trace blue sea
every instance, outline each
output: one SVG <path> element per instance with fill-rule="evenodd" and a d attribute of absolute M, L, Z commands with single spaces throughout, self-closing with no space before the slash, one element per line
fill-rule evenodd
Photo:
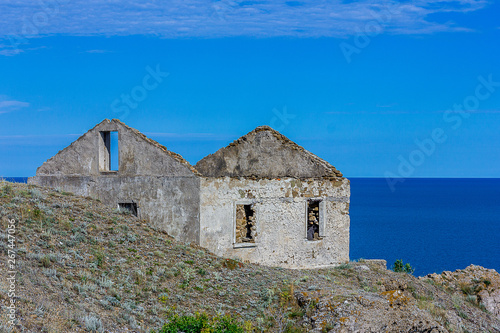
<path fill-rule="evenodd" d="M 384 178 L 351 178 L 350 229 L 350 259 L 386 259 L 389 267 L 398 259 L 408 262 L 415 268 L 415 275 L 420 276 L 435 272 L 439 273 L 445 270 L 463 269 L 471 264 L 479 265 L 500 271 L 500 179 L 407 179 L 402 183 L 397 183 L 393 193 Z M 26 182 L 28 178 L 22 177 L 5 178 L 10 181 Z"/>
<path fill-rule="evenodd" d="M 398 259 L 408 262 L 415 268 L 415 275 L 420 276 L 435 272 L 439 273 L 445 270 L 453 271 L 464 268 L 471 264 L 479 265 L 500 271 L 500 179 L 407 179 L 402 183 L 397 184 L 393 193 L 383 178 L 351 178 L 351 197 L 350 212 L 351 222 L 350 255 L 351 259 L 386 259 L 389 267 Z"/>
<path fill-rule="evenodd" d="M 23 183 L 27 183 L 28 177 L 0 177 L 0 180 L 3 180 L 11 182 Z"/>

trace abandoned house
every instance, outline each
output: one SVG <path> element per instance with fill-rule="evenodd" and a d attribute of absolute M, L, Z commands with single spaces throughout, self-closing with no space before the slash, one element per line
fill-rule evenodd
<path fill-rule="evenodd" d="M 183 242 L 194 242 L 220 256 L 261 264 L 289 268 L 311 268 L 335 265 L 349 260 L 349 207 L 350 189 L 349 180 L 331 165 L 267 126 L 261 126 L 214 153 L 203 158 L 193 167 L 185 159 L 118 120 L 106 119 L 37 168 L 36 175 L 27 181 L 31 184 L 53 187 L 79 195 L 97 198 L 109 205 L 126 210 Z"/>

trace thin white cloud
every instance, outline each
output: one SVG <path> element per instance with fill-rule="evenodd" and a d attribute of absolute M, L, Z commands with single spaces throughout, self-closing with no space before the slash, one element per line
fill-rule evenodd
<path fill-rule="evenodd" d="M 14 49 L 10 48 L 0 49 L 0 55 L 5 56 L 14 56 L 23 52 L 23 50 L 17 49 L 18 48 Z"/>
<path fill-rule="evenodd" d="M 30 105 L 29 103 L 15 100 L 12 100 L 5 96 L 0 96 L 0 114 L 16 111 L 23 108 L 29 107 Z"/>
<path fill-rule="evenodd" d="M 3 56 L 14 56 L 27 51 L 31 51 L 43 49 L 47 48 L 48 47 L 44 46 L 29 48 L 24 47 L 24 45 L 18 45 L 16 48 L 11 45 L 0 44 L 0 55 Z"/>
<path fill-rule="evenodd" d="M 61 138 L 78 137 L 84 134 L 57 134 L 51 135 L 53 134 L 49 135 L 6 135 L 0 136 L 0 140 L 3 139 L 13 139 L 32 138 L 36 139 L 47 138 Z"/>
<path fill-rule="evenodd" d="M 383 32 L 394 34 L 427 34 L 445 31 L 469 31 L 472 27 L 461 27 L 452 22 L 440 22 L 433 20 L 432 14 L 448 13 L 451 21 L 453 13 L 465 13 L 479 10 L 487 6 L 489 2 L 485 0 L 417 0 L 404 2 L 377 0 L 365 0 L 350 2 L 340 0 L 284 1 L 264 0 L 260 1 L 206 0 L 173 0 L 169 1 L 117 0 L 103 2 L 99 0 L 49 0 L 42 2 L 27 0 L 4 0 L 0 5 L 2 20 L 0 27 L 0 36 L 11 36 L 10 40 L 16 45 L 32 37 L 57 34 L 90 36 L 95 35 L 111 36 L 116 35 L 155 35 L 168 38 L 244 36 L 261 37 L 281 36 L 314 37 L 330 36 L 337 37 L 345 37 L 356 34 L 370 24 L 377 23 L 383 27 Z"/>

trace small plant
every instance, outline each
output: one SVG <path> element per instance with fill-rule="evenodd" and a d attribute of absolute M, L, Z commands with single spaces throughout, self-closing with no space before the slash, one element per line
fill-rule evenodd
<path fill-rule="evenodd" d="M 88 316 L 83 317 L 86 330 L 90 332 L 102 332 L 103 328 L 101 319 L 92 315 L 88 315 Z"/>
<path fill-rule="evenodd" d="M 46 277 L 55 278 L 53 279 L 57 278 L 57 271 L 54 269 L 52 269 L 48 268 L 43 271 L 44 275 L 48 276 Z"/>
<path fill-rule="evenodd" d="M 161 293 L 158 298 L 158 299 L 160 302 L 165 304 L 166 303 L 168 299 L 168 295 L 165 293 Z"/>
<path fill-rule="evenodd" d="M 143 273 L 142 270 L 138 269 L 133 272 L 133 277 L 134 283 L 138 285 L 142 285 L 144 281 L 145 277 L 144 271 Z"/>
<path fill-rule="evenodd" d="M 409 263 L 403 264 L 403 262 L 401 259 L 397 259 L 399 260 L 396 260 L 392 268 L 393 271 L 396 272 L 403 272 L 409 274 L 413 274 L 413 273 L 415 270 Z"/>
<path fill-rule="evenodd" d="M 97 280 L 97 283 L 102 287 L 107 289 L 108 288 L 112 287 L 113 283 L 114 282 L 105 276 L 102 276 L 101 278 Z"/>
<path fill-rule="evenodd" d="M 467 295 L 466 300 L 468 302 L 474 305 L 478 305 L 477 301 L 477 297 L 474 295 Z"/>
<path fill-rule="evenodd" d="M 348 269 L 352 268 L 351 264 L 347 263 L 344 263 L 340 265 L 335 267 L 336 269 L 345 270 L 343 269 Z"/>
<path fill-rule="evenodd" d="M 460 284 L 460 288 L 462 292 L 466 295 L 474 295 L 474 291 L 473 287 L 467 284 Z"/>
<path fill-rule="evenodd" d="M 12 186 L 9 184 L 5 185 L 2 189 L 3 193 L 6 194 L 11 194 L 12 192 Z"/>
<path fill-rule="evenodd" d="M 223 266 L 231 270 L 233 270 L 237 268 L 242 268 L 243 266 L 243 264 L 242 263 L 237 261 L 233 259 L 225 259 L 224 263 L 223 261 Z"/>
<path fill-rule="evenodd" d="M 35 307 L 37 308 L 32 312 L 39 317 L 43 317 L 44 313 L 45 315 L 45 311 L 46 311 L 44 306 L 42 305 L 38 305 L 40 306 Z"/>
<path fill-rule="evenodd" d="M 51 263 L 49 256 L 46 255 L 41 258 L 40 257 L 40 262 L 42 266 L 46 268 L 50 267 Z"/>
<path fill-rule="evenodd" d="M 38 209 L 40 208 L 36 208 L 31 211 L 30 209 L 31 214 L 34 219 L 41 220 L 43 218 L 43 214 L 42 210 Z"/>
<path fill-rule="evenodd" d="M 103 252 L 101 251 L 94 251 L 95 263 L 97 266 L 97 267 L 101 268 L 104 266 L 105 260 L 105 256 Z"/>
<path fill-rule="evenodd" d="M 31 189 L 28 191 L 32 198 L 37 199 L 39 200 L 44 198 L 41 192 L 37 189 Z"/>
<path fill-rule="evenodd" d="M 479 302 L 478 306 L 482 311 L 487 313 L 489 312 L 483 302 Z"/>

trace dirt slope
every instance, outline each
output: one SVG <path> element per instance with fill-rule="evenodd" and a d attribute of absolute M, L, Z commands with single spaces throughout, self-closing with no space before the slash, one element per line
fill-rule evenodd
<path fill-rule="evenodd" d="M 20 184 L 0 182 L 0 215 L 2 226 L 0 236 L 0 301 L 2 305 L 0 331 L 49 332 L 82 332 L 86 331 L 117 332 L 147 332 L 161 327 L 173 314 L 193 314 L 200 311 L 212 315 L 228 313 L 244 322 L 255 331 L 283 332 L 320 331 L 347 332 L 500 332 L 500 320 L 494 307 L 488 310 L 482 302 L 485 290 L 493 295 L 499 289 L 497 272 L 489 271 L 487 279 L 465 278 L 456 283 L 434 276 L 419 278 L 403 273 L 395 273 L 370 262 L 351 262 L 336 268 L 312 270 L 290 270 L 260 266 L 217 257 L 202 248 L 176 242 L 166 234 L 151 229 L 146 222 L 108 207 L 94 199 L 78 197 L 69 193 Z M 13 298 L 16 308 L 16 319 L 14 329 L 8 324 L 9 305 Z M 16 261 L 9 268 L 8 255 L 14 248 Z M 15 280 L 8 280 L 10 270 L 16 271 Z M 9 240 L 8 228 L 15 224 L 13 231 Z M 15 288 L 15 297 L 11 298 L 11 285 Z"/>

